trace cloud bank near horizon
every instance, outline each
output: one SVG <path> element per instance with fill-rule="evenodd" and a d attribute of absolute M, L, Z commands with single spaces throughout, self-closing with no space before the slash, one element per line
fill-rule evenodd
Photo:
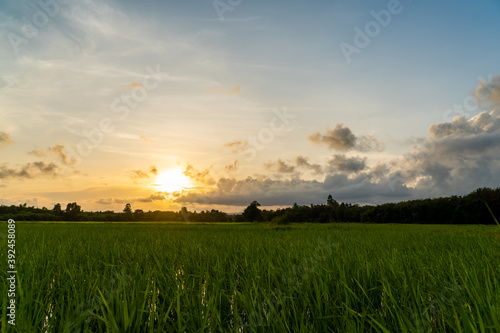
<path fill-rule="evenodd" d="M 481 103 L 487 103 L 491 110 L 482 112 L 469 119 L 462 116 L 455 117 L 452 121 L 433 124 L 428 127 L 428 137 L 419 139 L 413 149 L 399 158 L 387 161 L 378 161 L 370 166 L 367 161 L 367 157 L 344 154 L 334 154 L 322 164 L 310 162 L 310 157 L 300 155 L 290 160 L 279 158 L 273 162 L 264 163 L 264 167 L 272 174 L 250 176 L 243 179 L 229 176 L 215 178 L 208 169 L 201 172 L 196 170 L 189 163 L 184 174 L 199 182 L 202 193 L 184 192 L 173 194 L 173 201 L 180 205 L 192 205 L 196 204 L 228 206 L 246 206 L 255 199 L 265 206 L 319 203 L 324 202 L 330 193 L 338 200 L 360 204 L 390 202 L 420 198 L 468 193 L 478 187 L 487 187 L 498 183 L 500 176 L 500 103 L 498 99 L 500 84 L 497 76 L 485 89 L 484 83 L 480 83 L 475 91 L 481 91 L 482 97 Z M 362 153 L 363 149 L 356 149 L 358 137 L 348 128 L 338 123 L 333 130 L 329 130 L 325 135 L 314 135 L 313 143 L 323 143 L 330 149 L 347 151 L 352 149 Z M 301 170 L 308 170 L 322 176 L 323 180 L 305 179 L 301 177 Z M 156 195 L 157 200 L 167 200 L 167 198 Z M 373 137 L 372 142 L 378 141 Z"/>

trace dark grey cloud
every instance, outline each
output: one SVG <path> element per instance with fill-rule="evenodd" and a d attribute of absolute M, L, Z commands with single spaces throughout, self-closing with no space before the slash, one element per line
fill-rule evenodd
<path fill-rule="evenodd" d="M 217 190 L 221 193 L 231 193 L 237 182 L 236 179 L 232 178 L 220 178 L 217 182 Z"/>
<path fill-rule="evenodd" d="M 345 127 L 341 124 L 337 123 L 333 129 L 329 129 L 323 134 L 315 132 L 308 137 L 309 140 L 314 143 L 319 145 L 324 144 L 330 149 L 341 151 L 356 150 L 364 152 L 372 151 L 373 150 L 382 151 L 383 147 L 374 136 L 369 135 L 358 137 L 347 127 Z"/>
<path fill-rule="evenodd" d="M 354 173 L 358 173 L 366 168 L 366 158 L 362 158 L 358 156 L 354 157 L 348 157 L 342 154 L 335 154 L 332 159 L 328 163 L 328 168 L 330 172 Z"/>
<path fill-rule="evenodd" d="M 356 143 L 356 137 L 349 128 L 337 123 L 334 129 L 328 130 L 323 134 L 316 132 L 310 135 L 309 138 L 310 141 L 316 144 L 326 144 L 328 148 L 338 150 L 349 150 L 354 148 Z"/>
<path fill-rule="evenodd" d="M 313 174 L 317 175 L 323 173 L 323 168 L 318 164 L 313 164 L 309 162 L 309 158 L 302 156 L 297 156 L 295 160 L 297 167 L 304 167 L 312 170 L 313 172 Z"/>
<path fill-rule="evenodd" d="M 244 206 L 255 200 L 265 206 L 290 205 L 294 203 L 305 204 L 326 202 L 327 195 L 332 194 L 340 201 L 364 203 L 380 203 L 400 200 L 411 195 L 410 191 L 399 179 L 391 180 L 393 182 L 373 182 L 365 175 L 360 174 L 354 177 L 349 177 L 344 174 L 335 174 L 328 177 L 323 181 L 295 179 L 281 179 L 277 180 L 268 178 L 259 179 L 251 177 L 242 180 L 232 179 L 221 180 L 221 187 L 203 194 L 185 193 L 177 197 L 174 201 L 180 204 L 201 204 Z"/>

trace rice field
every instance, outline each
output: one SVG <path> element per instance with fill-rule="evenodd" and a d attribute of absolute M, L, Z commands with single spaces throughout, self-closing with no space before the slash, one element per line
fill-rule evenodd
<path fill-rule="evenodd" d="M 285 228 L 252 224 L 98 223 L 18 223 L 16 229 L 17 292 L 16 327 L 18 332 L 500 332 L 500 228 L 495 226 L 328 224 L 295 224 Z M 2 269 L 2 332 L 13 331 L 11 325 L 6 325 L 7 269 Z M 6 251 L 1 250 L 1 261 L 7 263 Z M 2 230 L 6 230 L 6 223 L 1 223 Z"/>

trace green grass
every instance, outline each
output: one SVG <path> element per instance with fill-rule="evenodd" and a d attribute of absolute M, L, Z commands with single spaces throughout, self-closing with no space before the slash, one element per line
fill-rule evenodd
<path fill-rule="evenodd" d="M 498 226 L 447 226 L 441 225 L 293 224 L 291 229 L 249 224 L 209 224 L 39 223 L 19 222 L 16 231 L 16 256 L 18 273 L 16 326 L 17 332 L 247 332 L 483 332 L 500 332 L 500 232 Z M 2 281 L 2 303 L 6 298 L 6 268 L 0 274 Z M 8 331 L 5 326 L 5 306 L 3 306 L 2 332 Z M 6 251 L 1 250 L 0 259 L 6 264 Z M 8 230 L 4 222 L 1 230 Z"/>

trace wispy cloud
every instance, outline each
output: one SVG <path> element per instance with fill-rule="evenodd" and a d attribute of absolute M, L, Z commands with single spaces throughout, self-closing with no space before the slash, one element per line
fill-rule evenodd
<path fill-rule="evenodd" d="M 278 159 L 276 162 L 272 162 L 266 163 L 264 165 L 266 169 L 275 171 L 278 173 L 292 173 L 295 171 L 295 167 L 292 165 L 288 164 L 284 161 L 282 159 Z"/>
<path fill-rule="evenodd" d="M 148 179 L 152 177 L 153 176 L 158 174 L 158 170 L 156 166 L 151 166 L 149 170 L 148 171 L 138 170 L 132 170 L 131 173 L 130 178 L 133 179 Z"/>
<path fill-rule="evenodd" d="M 57 160 L 65 165 L 69 166 L 73 166 L 76 162 L 76 160 L 71 158 L 65 151 L 65 146 L 61 144 L 55 144 L 54 146 L 46 148 L 47 149 L 35 149 L 29 152 L 29 154 L 32 154 L 36 156 L 44 158 L 48 156 L 52 156 L 56 158 Z"/>
<path fill-rule="evenodd" d="M 233 162 L 229 163 L 224 167 L 225 171 L 229 174 L 235 173 L 238 169 L 239 168 L 239 164 L 238 160 L 234 160 Z"/>
<path fill-rule="evenodd" d="M 230 148 L 232 153 L 235 154 L 242 153 L 248 149 L 248 141 L 238 140 L 233 140 L 233 141 L 225 143 L 223 147 Z"/>
<path fill-rule="evenodd" d="M 11 139 L 10 134 L 6 133 L 7 132 L 0 131 L 0 148 L 7 146 L 13 143 L 13 142 Z"/>

